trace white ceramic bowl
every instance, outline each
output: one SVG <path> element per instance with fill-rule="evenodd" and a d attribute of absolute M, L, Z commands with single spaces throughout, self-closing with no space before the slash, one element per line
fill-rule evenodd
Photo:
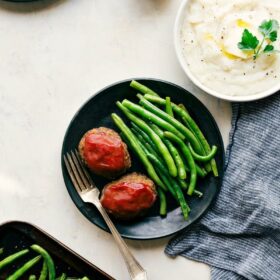
<path fill-rule="evenodd" d="M 203 84 L 194 76 L 189 67 L 183 54 L 180 35 L 181 28 L 185 19 L 187 15 L 187 7 L 189 0 L 183 0 L 177 13 L 174 30 L 174 34 L 175 48 L 178 59 L 183 69 L 192 82 L 201 89 L 207 93 L 218 98 L 230 101 L 239 102 L 251 101 L 260 99 L 266 97 L 275 93 L 280 90 L 280 84 L 277 85 L 265 91 L 254 94 L 238 96 L 232 96 L 221 93 L 214 90 L 208 87 Z M 225 88 L 227 85 L 225 82 Z"/>

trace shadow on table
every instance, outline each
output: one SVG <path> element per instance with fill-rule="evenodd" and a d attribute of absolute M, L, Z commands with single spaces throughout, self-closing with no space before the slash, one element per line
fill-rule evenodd
<path fill-rule="evenodd" d="M 57 7 L 67 1 L 68 0 L 43 0 L 28 2 L 10 2 L 2 0 L 0 0 L 0 9 L 4 9 L 15 13 L 30 13 L 38 11 Z"/>
<path fill-rule="evenodd" d="M 168 241 L 173 237 L 165 237 L 167 238 L 163 238 L 152 240 L 131 240 L 125 239 L 126 242 L 129 246 L 138 250 L 144 249 L 155 249 L 159 247 L 165 247 L 168 243 Z"/>
<path fill-rule="evenodd" d="M 168 6 L 172 1 L 168 0 L 144 0 L 138 1 L 140 0 L 135 0 L 135 6 L 141 6 L 145 8 L 149 7 L 150 8 L 155 9 L 160 11 L 166 9 Z"/>

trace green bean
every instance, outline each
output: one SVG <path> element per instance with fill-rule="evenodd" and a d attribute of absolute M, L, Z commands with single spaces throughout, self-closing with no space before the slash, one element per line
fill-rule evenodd
<path fill-rule="evenodd" d="M 211 171 L 212 169 L 211 164 L 209 162 L 205 162 L 204 165 L 206 172 L 207 173 Z M 188 127 L 188 123 L 185 117 L 182 117 L 182 120 Z M 206 155 L 206 152 L 204 148 L 202 146 L 202 152 L 203 156 Z M 196 135 L 194 131 L 193 133 Z M 193 131 L 192 128 L 191 131 Z"/>
<path fill-rule="evenodd" d="M 146 86 L 134 80 L 132 80 L 130 84 L 131 87 L 139 91 L 144 94 L 148 94 L 156 96 L 160 96 L 158 94 Z"/>
<path fill-rule="evenodd" d="M 111 116 L 113 120 L 116 125 L 122 132 L 125 136 L 131 148 L 140 160 L 144 166 L 150 178 L 154 181 L 156 185 L 163 188 L 164 189 L 165 187 L 163 183 L 159 177 L 158 176 L 152 164 L 151 164 L 143 150 L 139 144 L 136 137 L 117 114 L 113 113 Z"/>
<path fill-rule="evenodd" d="M 167 188 L 168 190 L 171 194 L 175 200 L 178 200 L 177 196 L 173 188 L 172 183 L 169 179 L 162 170 L 156 167 L 155 168 L 156 170 L 159 175 L 159 177 L 160 177 Z"/>
<path fill-rule="evenodd" d="M 63 274 L 59 277 L 59 280 L 66 280 L 67 279 L 67 275 L 65 273 L 61 273 Z"/>
<path fill-rule="evenodd" d="M 161 168 L 158 168 L 156 165 L 155 168 L 157 173 L 163 182 L 163 183 L 166 187 L 165 191 L 168 189 L 175 199 L 177 199 L 177 197 L 173 189 L 172 184 L 168 179 L 166 175 L 164 174 L 168 174 L 168 171 L 163 162 L 161 162 L 161 160 L 156 152 L 151 146 L 149 143 L 145 142 L 145 140 L 139 133 L 138 136 L 139 143 L 143 149 L 146 154 L 152 153 L 150 154 L 154 155 L 160 162 L 161 166 Z M 133 127 L 131 130 L 133 131 Z"/>
<path fill-rule="evenodd" d="M 188 205 L 186 201 L 183 193 L 180 187 L 176 182 L 174 179 L 173 185 L 176 192 L 181 209 L 185 220 L 186 220 L 188 219 L 188 215 L 190 211 L 190 207 Z"/>
<path fill-rule="evenodd" d="M 188 113 L 188 112 L 176 105 L 176 104 L 172 103 L 172 110 L 185 119 L 200 142 L 206 154 L 210 154 L 211 150 L 210 146 L 202 132 L 196 123 Z M 163 99 L 155 96 L 149 95 L 145 95 L 144 97 L 148 100 L 155 103 L 163 105 L 167 102 Z M 218 172 L 216 163 L 215 159 L 211 159 L 211 162 L 210 162 L 213 173 L 216 178 L 218 176 Z M 197 151 L 195 146 L 194 146 L 192 142 L 191 144 L 196 152 L 201 153 L 201 151 Z"/>
<path fill-rule="evenodd" d="M 188 185 L 187 181 L 179 179 L 178 180 L 177 179 L 178 183 L 182 189 L 186 190 L 187 188 L 188 190 Z"/>
<path fill-rule="evenodd" d="M 204 178 L 207 174 L 207 173 L 204 168 L 202 168 L 198 165 L 196 164 L 197 175 L 202 178 Z M 190 170 L 185 159 L 182 155 L 180 151 L 178 151 L 181 158 L 183 162 L 185 170 L 188 172 L 190 172 Z"/>
<path fill-rule="evenodd" d="M 188 188 L 188 183 L 187 185 L 186 181 L 180 180 L 178 180 L 178 184 L 180 185 L 183 190 L 189 189 Z M 193 193 L 195 195 L 199 197 L 200 199 L 203 195 L 203 193 L 195 189 Z"/>
<path fill-rule="evenodd" d="M 176 119 L 170 116 L 165 112 L 157 107 L 153 104 L 150 102 L 154 102 L 157 101 L 157 103 L 161 105 L 165 105 L 166 104 L 166 100 L 159 97 L 148 95 L 142 96 L 141 94 L 137 94 L 137 96 L 140 100 L 140 102 L 138 102 L 148 110 L 157 115 L 171 124 L 181 132 L 191 144 L 194 148 L 196 152 L 201 153 L 202 153 L 202 148 L 199 142 L 196 138 L 194 134 L 184 125 Z M 173 111 L 175 111 L 173 107 L 173 103 L 171 103 Z"/>
<path fill-rule="evenodd" d="M 192 195 L 196 185 L 197 177 L 197 171 L 196 167 L 195 162 L 190 151 L 183 141 L 180 139 L 175 135 L 170 132 L 164 132 L 164 136 L 178 144 L 187 160 L 190 170 L 191 175 L 190 176 L 190 184 L 188 190 L 188 195 Z"/>
<path fill-rule="evenodd" d="M 159 156 L 157 152 L 148 141 L 147 143 L 146 139 L 140 134 L 139 134 L 138 130 L 134 129 L 136 128 L 131 128 L 131 130 L 136 136 L 137 134 L 137 139 L 140 143 L 142 146 L 145 153 L 149 152 L 153 154 L 159 158 Z"/>
<path fill-rule="evenodd" d="M 138 138 L 137 139 L 139 142 L 139 144 L 143 150 L 146 155 L 149 151 L 150 153 L 150 148 L 147 148 L 149 147 L 151 147 L 149 143 L 145 142 L 142 136 L 138 134 Z M 135 135 L 137 135 L 137 131 L 133 128 L 131 128 L 132 133 Z M 146 148 L 146 145 L 149 146 L 147 147 Z"/>
<path fill-rule="evenodd" d="M 29 280 L 36 280 L 36 276 L 34 275 L 30 275 L 29 278 Z"/>
<path fill-rule="evenodd" d="M 184 104 L 180 103 L 181 104 L 177 104 L 179 105 L 177 106 L 181 108 L 189 114 L 189 113 Z"/>
<path fill-rule="evenodd" d="M 181 189 L 179 185 L 177 183 L 175 179 L 168 175 L 167 176 L 168 178 L 171 182 L 175 191 L 178 201 L 181 207 L 182 212 L 185 220 L 186 219 L 188 218 L 188 213 L 190 210 L 189 206 L 187 204 Z M 150 154 L 147 155 L 150 160 L 161 169 L 162 167 L 161 163 L 160 162 L 154 155 Z"/>
<path fill-rule="evenodd" d="M 204 178 L 207 174 L 206 170 L 205 169 L 200 167 L 200 166 L 196 164 L 197 175 L 200 177 Z"/>
<path fill-rule="evenodd" d="M 181 151 L 179 149 L 178 152 L 180 156 L 181 160 L 182 159 L 184 166 L 185 169 L 188 174 L 190 171 L 190 170 L 186 161 L 186 160 L 183 155 Z M 173 144 L 172 141 L 171 143 Z"/>
<path fill-rule="evenodd" d="M 173 110 L 172 111 L 171 101 L 170 97 L 166 97 L 166 112 L 169 116 L 174 117 Z"/>
<path fill-rule="evenodd" d="M 157 173 L 163 182 L 166 188 L 164 189 L 165 191 L 169 190 L 172 195 L 173 195 L 175 199 L 177 198 L 175 193 L 172 187 L 172 185 L 169 181 L 167 177 L 165 175 L 166 171 L 168 174 L 168 170 L 164 168 L 164 172 L 156 167 L 155 168 L 155 169 Z M 146 154 L 150 153 L 157 157 L 160 162 L 161 160 L 156 152 L 151 146 L 149 143 L 145 142 L 145 140 L 139 133 L 138 136 L 139 143 L 143 149 Z M 132 130 L 133 133 L 133 127 L 131 130 Z M 164 165 L 164 163 L 161 164 Z"/>
<path fill-rule="evenodd" d="M 117 105 L 126 116 L 127 117 L 133 122 L 137 125 L 150 137 L 157 147 L 157 148 L 159 152 L 163 158 L 168 168 L 169 172 L 171 176 L 176 177 L 177 175 L 177 168 L 171 155 L 170 154 L 168 149 L 157 134 L 142 120 L 133 114 L 125 107 L 119 102 L 117 102 Z"/>
<path fill-rule="evenodd" d="M 25 250 L 22 250 L 7 257 L 1 261 L 0 262 L 0 269 L 4 268 L 6 266 L 12 263 L 19 258 L 27 254 L 30 251 L 27 249 L 23 249 Z"/>
<path fill-rule="evenodd" d="M 4 249 L 2 248 L 0 248 L 0 256 L 4 251 Z"/>
<path fill-rule="evenodd" d="M 43 264 L 40 274 L 39 280 L 46 280 L 47 278 L 48 273 L 48 269 L 46 261 L 44 261 Z"/>
<path fill-rule="evenodd" d="M 179 105 L 178 103 L 178 107 L 179 107 L 185 111 L 187 112 L 185 113 L 188 113 L 189 115 L 189 113 L 184 104 L 180 103 Z M 195 133 L 194 132 L 188 123 L 189 122 L 184 121 L 185 125 L 191 130 L 195 137 L 196 137 Z"/>
<path fill-rule="evenodd" d="M 177 201 L 177 197 L 176 193 L 173 188 L 173 180 L 169 174 L 167 169 L 158 157 L 151 153 L 147 152 L 147 155 L 150 160 L 155 164 L 155 167 L 158 171 L 162 179 L 170 192 Z"/>
<path fill-rule="evenodd" d="M 157 148 L 154 143 L 148 135 L 141 129 L 135 124 L 132 121 L 131 124 L 132 128 L 133 128 L 137 131 L 136 135 L 141 135 L 147 143 L 149 143 L 156 152 L 157 150 Z"/>
<path fill-rule="evenodd" d="M 172 180 L 169 178 L 171 178 L 168 174 L 168 172 L 166 168 L 162 162 L 161 162 L 159 158 L 156 159 L 159 161 L 158 164 L 163 164 L 159 167 L 158 165 L 155 165 L 155 168 L 160 177 L 165 185 L 167 189 L 171 194 L 174 198 L 176 200 L 177 200 L 177 196 L 172 185 Z M 146 153 L 149 154 L 149 153 L 150 152 Z"/>
<path fill-rule="evenodd" d="M 153 154 L 154 150 L 150 147 L 150 148 L 145 147 L 149 145 L 149 143 L 145 142 L 141 135 L 138 135 L 138 139 L 137 140 L 139 145 L 145 154 L 149 154 L 147 153 L 152 152 Z M 162 181 L 162 185 L 160 186 L 159 187 L 166 191 L 168 190 L 166 185 L 164 181 L 160 175 L 161 174 L 157 171 L 159 170 L 155 170 L 156 174 L 160 176 L 159 177 Z M 131 149 L 133 150 L 133 149 L 130 145 L 128 140 L 127 139 L 123 134 L 123 131 L 121 134 L 122 137 Z M 135 129 L 131 128 L 132 133 L 137 134 L 133 132 Z"/>
<path fill-rule="evenodd" d="M 176 128 L 168 122 L 159 117 L 153 113 L 152 113 L 144 108 L 126 99 L 122 101 L 122 105 L 126 107 L 127 109 L 145 119 L 152 122 L 161 127 L 165 130 L 169 131 L 175 134 L 175 135 L 183 140 L 185 139 L 185 136 Z"/>
<path fill-rule="evenodd" d="M 24 265 L 15 271 L 12 275 L 8 276 L 6 280 L 14 280 L 18 279 L 30 269 L 36 264 L 38 263 L 41 258 L 41 256 L 38 256 L 34 258 L 25 263 Z M 51 279 L 54 280 L 54 279 L 55 278 Z"/>
<path fill-rule="evenodd" d="M 194 159 L 201 162 L 207 162 L 211 160 L 215 155 L 217 151 L 217 146 L 212 146 L 212 150 L 211 151 L 208 155 L 204 156 L 198 155 L 192 148 L 190 144 L 188 146 L 191 152 Z"/>
<path fill-rule="evenodd" d="M 158 191 L 160 202 L 160 215 L 162 216 L 166 216 L 167 212 L 167 205 L 165 193 L 160 189 L 158 189 Z"/>
<path fill-rule="evenodd" d="M 178 151 L 174 145 L 167 139 L 164 137 L 164 133 L 163 132 L 159 127 L 154 124 L 149 125 L 151 126 L 151 127 L 154 131 L 160 137 L 167 147 L 169 149 L 170 153 L 172 156 L 176 165 L 178 172 L 178 177 L 183 180 L 185 180 L 187 176 L 185 167 L 182 159 Z"/>
<path fill-rule="evenodd" d="M 49 280 L 54 280 L 56 275 L 54 262 L 49 254 L 45 249 L 40 246 L 36 244 L 34 244 L 30 246 L 32 250 L 33 250 L 41 255 L 46 263 L 47 263 L 48 272 L 49 276 Z"/>

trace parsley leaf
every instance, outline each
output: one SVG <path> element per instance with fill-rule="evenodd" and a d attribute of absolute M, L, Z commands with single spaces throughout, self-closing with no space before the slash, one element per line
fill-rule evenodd
<path fill-rule="evenodd" d="M 276 41 L 277 37 L 277 32 L 279 28 L 279 24 L 277 20 L 270 19 L 272 20 L 263 21 L 259 27 L 258 29 L 261 34 L 266 38 L 271 40 L 272 42 Z"/>
<path fill-rule="evenodd" d="M 275 42 L 277 39 L 277 31 L 275 31 L 271 32 L 268 36 L 268 40 L 269 38 L 271 42 Z"/>
<path fill-rule="evenodd" d="M 259 44 L 259 40 L 251 33 L 250 33 L 248 29 L 245 29 L 242 35 L 241 43 L 240 41 L 238 44 L 239 49 L 246 51 L 247 50 L 255 50 L 256 48 Z"/>
<path fill-rule="evenodd" d="M 271 20 L 264 20 L 258 28 L 258 30 L 263 36 L 262 41 L 260 42 L 257 37 L 252 34 L 248 29 L 244 29 L 242 36 L 241 42 L 238 43 L 238 48 L 242 50 L 243 51 L 252 51 L 254 52 L 253 59 L 255 59 L 262 53 L 267 53 L 278 52 L 271 43 L 275 42 L 278 38 L 278 33 L 279 25 L 278 21 L 274 19 L 269 19 Z M 267 44 L 264 48 L 263 45 L 266 41 L 268 43 Z"/>
<path fill-rule="evenodd" d="M 268 45 L 264 48 L 263 52 L 266 53 L 273 52 L 274 50 L 274 46 L 272 45 Z"/>

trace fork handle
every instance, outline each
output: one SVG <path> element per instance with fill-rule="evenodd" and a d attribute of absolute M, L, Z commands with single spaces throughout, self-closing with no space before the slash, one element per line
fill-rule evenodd
<path fill-rule="evenodd" d="M 97 208 L 104 219 L 112 234 L 124 259 L 126 264 L 127 268 L 132 280 L 147 280 L 147 274 L 146 272 L 138 262 L 132 254 L 116 228 L 105 210 L 101 204 L 99 200 L 94 203 Z"/>

